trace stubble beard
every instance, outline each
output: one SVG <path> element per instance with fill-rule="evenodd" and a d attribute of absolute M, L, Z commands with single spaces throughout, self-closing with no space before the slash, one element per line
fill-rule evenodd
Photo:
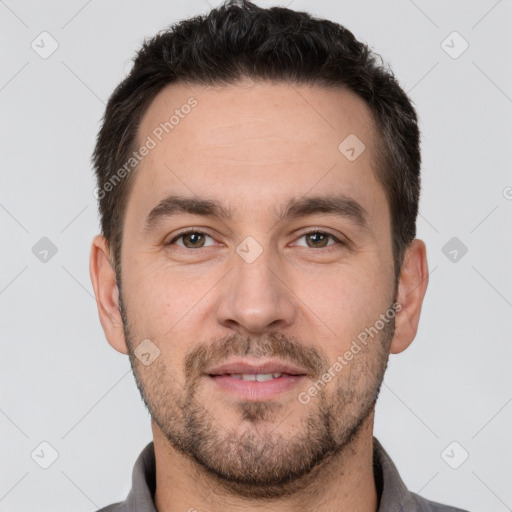
<path fill-rule="evenodd" d="M 300 422 L 302 428 L 291 438 L 276 432 L 281 422 L 286 421 L 287 414 L 277 400 L 268 402 L 240 401 L 235 405 L 240 418 L 239 424 L 229 428 L 223 427 L 208 406 L 208 400 L 200 398 L 200 371 L 212 355 L 233 355 L 277 356 L 315 368 L 319 379 L 329 366 L 324 357 L 314 348 L 307 349 L 277 332 L 271 332 L 261 340 L 232 336 L 215 344 L 199 346 L 189 353 L 184 364 L 186 378 L 184 386 L 171 374 L 161 358 L 157 358 L 150 367 L 144 367 L 134 354 L 135 345 L 120 292 L 119 300 L 125 334 L 133 373 L 142 398 L 153 420 L 174 449 L 197 463 L 199 469 L 232 495 L 257 500 L 274 499 L 302 491 L 318 478 L 318 473 L 331 463 L 342 464 L 345 457 L 350 457 L 351 449 L 362 429 L 371 420 L 388 361 L 390 343 L 394 333 L 394 317 L 368 344 L 366 349 L 357 354 L 332 382 L 326 384 L 305 406 Z"/>

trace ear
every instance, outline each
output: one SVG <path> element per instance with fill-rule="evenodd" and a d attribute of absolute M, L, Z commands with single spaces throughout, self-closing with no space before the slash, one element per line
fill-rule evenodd
<path fill-rule="evenodd" d="M 422 304 L 427 287 L 429 277 L 425 243 L 419 239 L 414 239 L 409 246 L 405 253 L 400 275 L 397 301 L 401 306 L 401 308 L 395 317 L 395 333 L 390 348 L 390 352 L 394 354 L 404 351 L 411 343 L 416 336 Z"/>
<path fill-rule="evenodd" d="M 116 283 L 115 272 L 110 260 L 110 251 L 105 237 L 98 235 L 93 239 L 90 256 L 90 275 L 96 299 L 100 321 L 109 344 L 115 349 L 120 352 L 126 354 L 128 353 L 119 306 L 119 291 Z"/>

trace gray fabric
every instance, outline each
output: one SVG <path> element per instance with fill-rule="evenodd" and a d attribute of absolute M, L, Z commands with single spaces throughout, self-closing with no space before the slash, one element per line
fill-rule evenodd
<path fill-rule="evenodd" d="M 378 512 L 467 512 L 467 511 L 427 500 L 414 493 L 408 491 L 391 459 L 378 440 L 374 437 L 373 441 L 374 453 L 374 472 L 376 484 L 380 500 Z M 156 486 L 155 463 L 154 445 L 152 441 L 143 449 L 134 466 L 132 474 L 132 488 L 127 497 L 126 501 L 114 504 L 101 509 L 97 512 L 157 512 L 153 499 Z"/>

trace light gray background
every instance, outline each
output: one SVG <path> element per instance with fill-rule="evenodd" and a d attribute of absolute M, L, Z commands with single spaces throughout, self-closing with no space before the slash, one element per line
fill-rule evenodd
<path fill-rule="evenodd" d="M 152 439 L 149 420 L 132 377 L 127 357 L 115 352 L 106 341 L 99 322 L 88 271 L 89 244 L 99 229 L 90 157 L 105 103 L 116 85 L 130 69 L 131 59 L 143 40 L 176 20 L 206 12 L 219 1 L 59 1 L 49 2 L 0 0 L 0 33 L 3 63 L 0 69 L 1 151 L 0 228 L 2 232 L 0 278 L 0 511 L 87 512 L 125 498 L 131 484 L 131 469 L 141 449 Z M 417 233 L 427 244 L 431 275 L 417 338 L 405 353 L 392 357 L 378 404 L 375 433 L 393 458 L 409 488 L 429 498 L 479 512 L 512 510 L 512 385 L 511 381 L 512 275 L 512 174 L 510 170 L 512 125 L 512 0 L 450 1 L 345 1 L 295 0 L 289 5 L 342 23 L 386 58 L 418 108 L 423 136 L 423 192 Z M 49 32 L 60 47 L 45 60 L 30 47 L 43 30 Z M 441 43 L 455 30 L 469 43 L 469 48 L 456 59 L 447 54 Z M 59 250 L 45 264 L 32 253 L 32 246 L 47 236 Z M 467 245 L 468 253 L 453 263 L 441 250 L 453 236 Z M 60 455 L 48 469 L 43 469 L 30 457 L 35 449 L 41 460 L 49 455 L 42 441 L 47 441 Z M 456 470 L 447 465 L 461 458 L 465 449 L 470 457 Z M 462 43 L 452 38 L 445 43 L 456 53 Z M 440 454 L 455 440 L 459 444 L 444 457 Z M 271 6 L 272 2 L 257 0 L 258 5 Z"/>

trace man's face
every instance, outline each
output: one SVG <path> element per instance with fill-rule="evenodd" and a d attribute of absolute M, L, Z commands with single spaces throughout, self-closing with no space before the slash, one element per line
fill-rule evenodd
<path fill-rule="evenodd" d="M 250 484 L 252 493 L 280 494 L 286 480 L 292 484 L 334 453 L 339 453 L 370 420 L 387 361 L 395 321 L 377 322 L 391 307 L 395 299 L 390 214 L 385 194 L 374 173 L 375 135 L 369 109 L 357 96 L 340 90 L 259 83 L 216 88 L 169 85 L 151 104 L 138 130 L 140 146 L 150 137 L 157 143 L 137 169 L 127 205 L 121 261 L 122 306 L 126 341 L 136 379 L 156 427 L 174 447 L 232 486 Z M 217 216 L 204 207 L 192 213 L 168 204 L 149 213 L 170 196 L 216 202 L 227 216 Z M 197 102 L 168 133 L 155 130 L 192 96 Z M 148 338 L 161 354 L 147 367 L 133 354 L 138 345 Z M 361 146 L 353 137 L 340 150 L 338 145 L 353 133 L 366 147 L 358 157 Z M 247 367 L 225 368 L 225 364 L 243 362 Z M 360 335 L 372 327 L 371 336 Z"/>

